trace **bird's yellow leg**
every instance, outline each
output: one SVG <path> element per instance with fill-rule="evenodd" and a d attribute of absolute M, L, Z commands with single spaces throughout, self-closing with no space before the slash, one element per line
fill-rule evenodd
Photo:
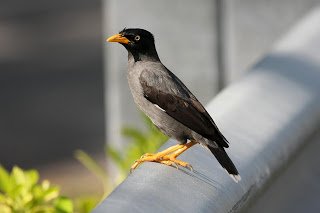
<path fill-rule="evenodd" d="M 160 158 L 179 149 L 183 147 L 183 145 L 182 144 L 179 144 L 172 146 L 160 152 L 156 153 L 146 153 L 143 155 L 142 155 L 140 159 L 146 158 L 147 157 L 151 157 Z"/>
<path fill-rule="evenodd" d="M 135 162 L 131 167 L 130 171 L 131 171 L 138 167 L 141 163 L 146 162 L 161 162 L 163 157 L 183 147 L 185 145 L 179 144 L 172 146 L 160 152 L 156 153 L 147 153 L 141 156 L 141 158 L 135 161 Z"/>
<path fill-rule="evenodd" d="M 183 147 L 180 148 L 173 152 L 173 153 L 163 156 L 163 161 L 161 163 L 168 165 L 173 165 L 177 167 L 177 165 L 179 165 L 183 167 L 186 167 L 192 169 L 191 165 L 189 163 L 176 159 L 176 158 L 188 149 L 194 145 L 198 143 L 194 141 L 191 141 L 191 142 L 184 144 Z"/>
<path fill-rule="evenodd" d="M 141 163 L 146 162 L 156 162 L 161 163 L 167 165 L 173 165 L 175 166 L 180 165 L 184 167 L 188 167 L 191 166 L 187 163 L 176 159 L 176 157 L 177 157 L 185 151 L 192 146 L 196 144 L 197 143 L 193 141 L 185 144 L 180 144 L 172 146 L 163 151 L 154 154 L 148 153 L 143 155 L 140 159 L 136 160 L 134 164 L 131 167 L 131 171 L 138 167 Z"/>

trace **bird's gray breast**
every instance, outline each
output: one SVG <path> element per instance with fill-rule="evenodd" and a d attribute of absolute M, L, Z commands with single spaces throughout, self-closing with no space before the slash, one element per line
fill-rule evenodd
<path fill-rule="evenodd" d="M 152 121 L 156 119 L 155 116 L 158 117 L 159 115 L 163 116 L 165 114 L 166 116 L 166 113 L 164 112 L 152 103 L 145 98 L 143 89 L 139 79 L 143 71 L 153 69 L 158 69 L 162 65 L 154 62 L 137 62 L 135 63 L 129 63 L 128 72 L 128 79 L 129 87 L 133 96 L 134 101 L 145 114 L 150 117 Z"/>

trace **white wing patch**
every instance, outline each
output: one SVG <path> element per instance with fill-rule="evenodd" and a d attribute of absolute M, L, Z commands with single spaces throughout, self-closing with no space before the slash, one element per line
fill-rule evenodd
<path fill-rule="evenodd" d="M 156 104 L 153 105 L 162 111 L 165 112 L 166 112 L 166 111 Z"/>

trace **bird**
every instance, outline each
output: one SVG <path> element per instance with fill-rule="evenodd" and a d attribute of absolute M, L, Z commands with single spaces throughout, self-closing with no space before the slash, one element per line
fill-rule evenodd
<path fill-rule="evenodd" d="M 124 28 L 123 30 L 107 39 L 107 42 L 117 42 L 124 46 L 128 53 L 128 66 L 127 79 L 134 101 L 141 111 L 146 114 L 157 128 L 166 135 L 175 139 L 179 143 L 157 153 L 146 153 L 132 165 L 131 170 L 135 170 L 142 162 L 156 162 L 171 166 L 181 166 L 187 168 L 192 169 L 190 164 L 176 158 L 195 144 L 200 144 L 204 147 L 210 150 L 220 164 L 229 174 L 236 183 L 241 180 L 239 173 L 233 162 L 226 153 L 225 148 L 229 147 L 228 142 L 204 107 L 179 78 L 163 65 L 156 50 L 154 35 L 145 29 L 135 28 Z"/>

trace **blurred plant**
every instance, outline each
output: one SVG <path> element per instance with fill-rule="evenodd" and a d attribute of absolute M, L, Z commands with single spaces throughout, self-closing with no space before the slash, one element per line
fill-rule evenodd
<path fill-rule="evenodd" d="M 124 127 L 121 132 L 123 136 L 131 140 L 128 145 L 120 150 L 108 145 L 106 149 L 106 153 L 107 155 L 117 167 L 120 173 L 118 178 L 117 183 L 121 182 L 127 176 L 130 169 L 135 160 L 139 158 L 144 154 L 148 152 L 155 152 L 164 142 L 168 140 L 168 137 L 161 133 L 154 125 L 148 117 L 143 116 L 144 122 L 146 126 L 147 130 L 146 131 L 142 131 L 137 128 L 133 127 Z"/>
<path fill-rule="evenodd" d="M 1 213 L 61 213 L 68 213 L 73 212 L 73 205 L 71 200 L 65 197 L 59 195 L 59 188 L 55 186 L 50 185 L 49 181 L 45 180 L 38 184 L 39 178 L 39 173 L 35 170 L 27 170 L 25 171 L 16 166 L 12 170 L 10 174 L 4 167 L 0 166 L 0 207 Z"/>
<path fill-rule="evenodd" d="M 89 170 L 101 181 L 104 187 L 104 194 L 101 200 L 107 196 L 113 189 L 125 179 L 129 172 L 130 168 L 134 161 L 147 152 L 155 152 L 164 142 L 168 140 L 168 137 L 162 134 L 153 124 L 150 119 L 143 115 L 144 122 L 146 126 L 146 131 L 143 131 L 135 127 L 124 127 L 120 133 L 131 141 L 124 147 L 119 150 L 115 148 L 110 145 L 107 145 L 106 150 L 106 160 L 110 159 L 118 169 L 119 174 L 115 181 L 112 181 L 110 176 L 107 170 L 104 166 L 99 165 L 93 158 L 86 153 L 80 150 L 75 152 L 75 157 Z"/>
<path fill-rule="evenodd" d="M 74 206 L 75 212 L 80 213 L 90 213 L 94 208 L 100 200 L 100 196 L 97 196 L 93 197 L 78 197 L 74 199 Z"/>

